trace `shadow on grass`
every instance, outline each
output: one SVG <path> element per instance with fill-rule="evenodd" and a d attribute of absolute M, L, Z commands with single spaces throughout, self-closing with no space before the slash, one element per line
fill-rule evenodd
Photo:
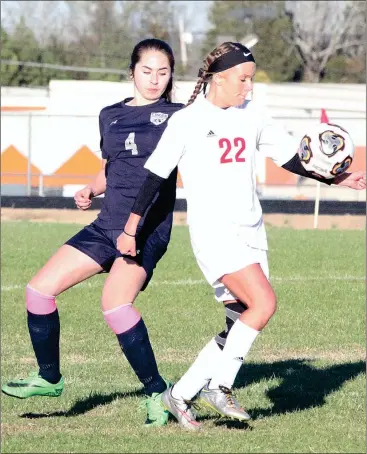
<path fill-rule="evenodd" d="M 253 420 L 309 409 L 313 407 L 321 407 L 326 403 L 325 398 L 332 393 L 339 390 L 345 382 L 356 377 L 362 373 L 366 373 L 366 363 L 362 361 L 338 364 L 321 368 L 313 367 L 312 360 L 302 359 L 295 359 L 263 364 L 244 364 L 235 381 L 234 388 L 241 388 L 255 383 L 261 380 L 280 379 L 281 383 L 268 389 L 266 393 L 272 404 L 272 408 L 250 408 L 249 412 Z"/>
<path fill-rule="evenodd" d="M 117 392 L 109 394 L 91 394 L 87 397 L 76 401 L 70 409 L 66 411 L 59 411 L 48 413 L 35 413 L 31 412 L 20 415 L 22 418 L 37 419 L 41 418 L 58 417 L 72 417 L 84 414 L 90 411 L 99 406 L 107 405 L 117 399 L 123 399 L 125 398 L 143 396 L 143 390 L 138 390 L 136 391 L 123 393 Z"/>
<path fill-rule="evenodd" d="M 248 423 L 244 421 L 242 421 L 230 419 L 223 417 L 219 417 L 219 415 L 217 415 L 213 416 L 213 412 L 209 414 L 203 415 L 198 415 L 197 417 L 197 421 L 199 422 L 203 422 L 209 420 L 213 422 L 215 426 L 220 427 L 225 427 L 229 429 L 235 429 L 252 431 L 253 427 Z"/>
<path fill-rule="evenodd" d="M 286 413 L 305 410 L 315 407 L 323 406 L 328 395 L 340 389 L 346 381 L 354 378 L 360 374 L 366 372 L 366 365 L 364 361 L 344 363 L 322 368 L 313 367 L 311 360 L 296 359 L 292 360 L 278 361 L 271 363 L 245 363 L 241 369 L 235 381 L 234 388 L 241 388 L 265 380 L 280 379 L 281 383 L 267 390 L 266 394 L 272 404 L 272 408 L 248 408 L 253 420 L 274 416 Z M 32 419 L 52 417 L 71 417 L 84 414 L 99 406 L 107 405 L 117 399 L 143 396 L 143 390 L 138 390 L 133 392 L 104 394 L 92 394 L 85 398 L 76 401 L 68 411 L 59 411 L 48 413 L 24 413 L 20 417 Z M 215 421 L 215 425 L 238 429 L 249 429 L 248 424 L 238 421 L 220 419 Z M 205 415 L 197 417 L 199 421 L 213 418 Z"/>

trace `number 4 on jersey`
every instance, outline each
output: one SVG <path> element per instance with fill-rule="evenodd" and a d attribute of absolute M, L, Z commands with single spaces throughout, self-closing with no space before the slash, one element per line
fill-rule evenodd
<path fill-rule="evenodd" d="M 233 142 L 234 142 L 234 146 L 237 150 L 236 155 L 235 153 L 234 159 L 229 155 L 232 149 L 232 145 L 230 140 L 226 138 L 221 138 L 219 141 L 219 148 L 225 148 L 224 152 L 221 156 L 220 163 L 224 164 L 225 163 L 230 163 L 234 161 L 237 162 L 245 162 L 245 158 L 241 156 L 246 147 L 246 141 L 241 137 L 236 137 Z"/>
<path fill-rule="evenodd" d="M 130 132 L 125 142 L 125 149 L 126 151 L 131 150 L 132 155 L 137 155 L 138 153 L 137 144 L 136 146 L 135 139 L 135 132 Z"/>

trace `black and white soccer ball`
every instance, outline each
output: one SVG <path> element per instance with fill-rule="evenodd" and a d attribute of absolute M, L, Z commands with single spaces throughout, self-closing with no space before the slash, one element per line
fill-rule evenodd
<path fill-rule="evenodd" d="M 300 146 L 298 153 L 303 166 L 307 171 L 313 174 L 326 179 L 330 179 L 342 174 L 351 166 L 355 151 L 353 142 L 348 132 L 340 126 L 329 123 L 319 123 L 313 127 L 301 138 Z"/>

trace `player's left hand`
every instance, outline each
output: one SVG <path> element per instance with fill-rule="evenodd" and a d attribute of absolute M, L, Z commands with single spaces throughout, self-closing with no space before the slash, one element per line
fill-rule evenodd
<path fill-rule="evenodd" d="M 366 172 L 360 171 L 350 173 L 346 172 L 343 174 L 339 176 L 335 177 L 334 182 L 335 185 L 347 187 L 357 190 L 361 190 L 366 189 Z"/>
<path fill-rule="evenodd" d="M 122 232 L 117 239 L 117 248 L 121 254 L 133 256 L 136 256 L 136 242 L 135 237 L 129 236 Z"/>

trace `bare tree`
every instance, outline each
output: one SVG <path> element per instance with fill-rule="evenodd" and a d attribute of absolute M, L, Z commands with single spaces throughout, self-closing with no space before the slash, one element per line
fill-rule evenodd
<path fill-rule="evenodd" d="M 347 56 L 353 58 L 364 56 L 365 59 L 366 53 L 366 1 L 358 1 L 354 3 L 356 3 L 358 21 L 357 19 L 356 21 L 354 29 L 350 31 L 350 40 L 356 43 L 344 49 Z"/>
<path fill-rule="evenodd" d="M 350 50 L 358 48 L 364 45 L 366 20 L 360 5 L 366 2 L 354 1 L 286 1 L 286 10 L 292 20 L 292 31 L 290 36 L 283 36 L 289 44 L 293 46 L 304 68 L 304 80 L 310 82 L 319 82 L 321 74 L 331 57 L 341 50 Z"/>
<path fill-rule="evenodd" d="M 95 66 L 105 68 L 117 68 L 127 72 L 129 60 L 129 55 L 131 51 L 133 43 L 131 35 L 130 15 L 130 2 L 133 6 L 134 2 L 102 1 L 88 0 L 90 1 L 73 1 L 65 2 L 67 7 L 67 31 L 70 51 L 77 48 L 79 54 L 77 64 L 87 66 Z M 116 80 L 116 76 L 109 76 L 108 80 Z M 101 78 L 99 74 L 88 76 L 92 77 Z"/>
<path fill-rule="evenodd" d="M 44 0 L 42 1 L 33 0 L 29 1 L 7 1 L 1 2 L 1 11 L 5 18 L 6 29 L 13 31 L 22 19 L 26 27 L 32 30 L 37 40 L 41 46 L 46 45 L 49 39 L 52 34 L 61 34 L 65 25 L 63 10 L 64 2 L 60 0 L 55 1 L 51 0 Z"/>
<path fill-rule="evenodd" d="M 145 1 L 123 2 L 124 6 L 124 11 L 130 13 L 130 36 L 135 38 L 135 41 L 140 41 L 141 39 L 154 37 L 168 42 L 173 49 L 175 54 L 178 54 L 180 47 L 179 42 L 178 19 L 179 15 L 184 13 L 184 7 L 179 2 L 171 1 L 155 1 Z M 128 10 L 127 4 L 130 5 Z M 176 74 L 178 68 L 176 66 Z"/>
<path fill-rule="evenodd" d="M 171 40 L 173 35 L 177 29 L 177 24 L 175 19 L 176 7 L 175 2 L 171 1 L 157 1 L 136 1 L 134 2 L 136 13 L 138 29 L 148 37 L 153 37 L 167 41 Z"/>
<path fill-rule="evenodd" d="M 6 29 L 13 33 L 21 21 L 24 28 L 28 28 L 34 33 L 36 41 L 31 44 L 38 52 L 35 57 L 24 58 L 20 60 L 59 65 L 84 67 L 117 68 L 126 73 L 122 76 L 110 74 L 102 77 L 111 80 L 115 80 L 128 74 L 129 57 L 135 43 L 147 37 L 154 37 L 169 41 L 175 52 L 179 51 L 176 8 L 175 1 L 154 1 L 90 0 L 86 1 L 74 0 L 53 0 L 5 1 L 1 5 L 1 11 L 6 18 Z M 74 74 L 75 78 L 87 77 L 87 74 L 82 72 Z M 100 73 L 91 73 L 88 77 L 93 78 L 101 78 Z M 19 47 L 17 43 L 13 44 Z"/>

